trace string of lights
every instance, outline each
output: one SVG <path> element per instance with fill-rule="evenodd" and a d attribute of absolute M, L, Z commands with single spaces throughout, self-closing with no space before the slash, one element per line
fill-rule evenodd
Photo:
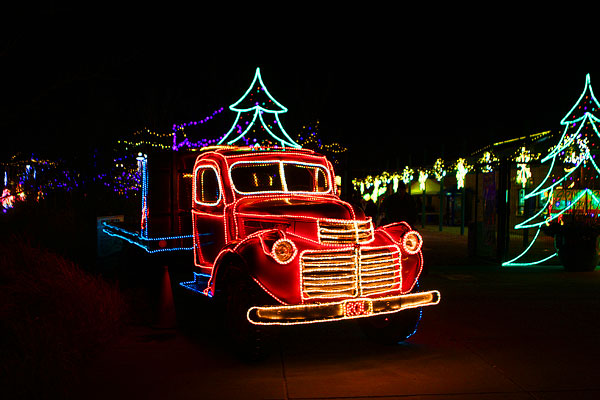
<path fill-rule="evenodd" d="M 284 129 L 279 118 L 279 114 L 287 112 L 287 108 L 280 104 L 269 92 L 263 82 L 260 72 L 260 68 L 257 67 L 252 83 L 242 97 L 236 102 L 229 106 L 230 110 L 237 112 L 236 118 L 230 129 L 220 140 L 217 144 L 226 144 L 231 145 L 238 142 L 250 132 L 257 129 L 261 132 L 266 133 L 282 147 L 300 148 L 300 145 L 294 141 Z"/>
<path fill-rule="evenodd" d="M 541 260 L 525 261 L 523 259 L 539 235 L 540 230 L 557 224 L 561 226 L 565 224 L 565 215 L 572 215 L 571 220 L 583 222 L 591 226 L 597 224 L 600 211 L 600 200 L 598 196 L 600 169 L 595 161 L 597 146 L 600 135 L 598 126 L 600 120 L 595 114 L 600 109 L 600 105 L 594 95 L 588 73 L 584 89 L 576 103 L 560 122 L 565 128 L 556 146 L 551 147 L 548 153 L 540 162 L 551 162 L 547 174 L 535 188 L 525 195 L 525 199 L 540 197 L 545 199 L 542 206 L 534 215 L 515 225 L 515 229 L 537 228 L 537 232 L 533 241 L 521 254 L 502 264 L 504 266 L 524 266 L 538 264 L 556 255 L 556 253 Z M 517 178 L 522 182 L 531 176 L 524 166 L 534 157 L 540 157 L 521 149 L 515 159 L 519 164 Z"/>

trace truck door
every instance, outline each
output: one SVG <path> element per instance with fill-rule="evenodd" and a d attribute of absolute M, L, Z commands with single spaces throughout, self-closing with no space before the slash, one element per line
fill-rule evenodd
<path fill-rule="evenodd" d="M 225 244 L 224 199 L 222 188 L 217 167 L 212 165 L 197 165 L 194 170 L 193 183 L 193 209 L 192 213 L 194 237 L 194 250 L 195 264 L 203 269 L 203 272 L 210 273 L 215 259 L 219 252 Z"/>

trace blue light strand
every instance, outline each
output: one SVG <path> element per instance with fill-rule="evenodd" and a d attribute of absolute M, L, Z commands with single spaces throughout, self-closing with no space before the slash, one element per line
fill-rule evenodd
<path fill-rule="evenodd" d="M 141 234 L 127 230 L 123 228 L 112 225 L 106 222 L 103 222 L 104 227 L 103 232 L 113 237 L 117 237 L 141 248 L 150 254 L 169 251 L 186 251 L 193 250 L 193 246 L 189 247 L 181 247 L 158 249 L 150 249 L 150 243 L 158 241 L 163 241 L 183 239 L 189 239 L 193 238 L 193 234 L 186 235 L 170 236 L 150 238 L 141 236 Z M 199 233 L 198 236 L 209 236 L 213 233 Z M 210 242 L 201 243 L 201 246 L 210 244 Z M 148 244 L 144 244 L 144 242 L 148 242 Z"/>
<path fill-rule="evenodd" d="M 208 281 L 211 277 L 211 275 L 207 274 L 194 272 L 194 279 L 191 281 L 180 282 L 179 285 L 186 289 L 209 297 L 213 297 L 212 293 L 206 289 L 208 285 Z"/>
<path fill-rule="evenodd" d="M 417 333 L 419 325 L 422 319 L 423 311 L 422 312 L 422 307 L 419 307 L 419 317 L 416 324 L 414 329 L 412 333 L 407 336 L 404 340 L 407 340 Z M 417 280 L 416 283 L 416 288 L 418 292 L 420 289 L 419 280 Z"/>
<path fill-rule="evenodd" d="M 119 238 L 137 246 L 141 248 L 147 252 L 151 254 L 160 252 L 175 251 L 188 251 L 193 250 L 193 247 L 188 247 L 168 248 L 151 250 L 148 246 L 143 244 L 139 242 L 128 238 L 123 235 L 115 233 L 110 232 L 109 230 L 103 229 L 103 232 L 110 236 Z M 139 240 L 144 240 L 144 238 L 138 236 Z"/>
<path fill-rule="evenodd" d="M 142 192 L 141 201 L 142 199 L 141 222 L 141 236 L 147 239 L 148 235 L 148 223 L 147 219 L 148 215 L 148 207 L 147 199 L 148 193 L 148 181 L 147 160 L 147 156 L 140 154 L 137 158 L 139 169 L 141 173 Z"/>
<path fill-rule="evenodd" d="M 144 237 L 136 233 L 117 226 L 111 224 L 105 221 L 102 224 L 108 228 L 121 232 L 124 234 L 133 236 L 140 237 L 141 240 L 148 241 L 172 240 L 179 239 L 184 239 L 193 238 L 193 234 L 173 236 L 160 237 L 156 238 Z M 198 233 L 197 236 L 207 236 L 212 235 L 212 233 Z"/>

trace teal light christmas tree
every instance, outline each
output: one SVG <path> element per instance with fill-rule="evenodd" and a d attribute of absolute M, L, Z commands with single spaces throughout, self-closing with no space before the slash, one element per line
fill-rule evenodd
<path fill-rule="evenodd" d="M 218 143 L 230 145 L 239 144 L 252 146 L 269 144 L 273 142 L 277 145 L 283 147 L 300 148 L 301 146 L 294 141 L 284 129 L 278 115 L 287 112 L 287 108 L 282 105 L 273 98 L 262 81 L 259 67 L 257 69 L 252 84 L 240 99 L 228 108 L 237 113 L 237 117 L 229 130 Z"/>
<path fill-rule="evenodd" d="M 525 195 L 525 199 L 537 197 L 543 199 L 541 208 L 533 215 L 515 226 L 515 229 L 537 228 L 537 232 L 528 247 L 519 255 L 511 260 L 504 262 L 502 266 L 524 266 L 542 263 L 556 256 L 556 252 L 539 260 L 529 261 L 526 255 L 535 243 L 541 231 L 552 232 L 575 221 L 583 222 L 588 226 L 600 226 L 600 169 L 596 158 L 600 151 L 600 105 L 594 95 L 590 81 L 590 77 L 587 73 L 584 90 L 575 104 L 560 122 L 564 129 L 558 144 L 549 150 L 549 154 L 542 159 L 542 163 L 549 163 L 548 173 L 538 186 Z"/>

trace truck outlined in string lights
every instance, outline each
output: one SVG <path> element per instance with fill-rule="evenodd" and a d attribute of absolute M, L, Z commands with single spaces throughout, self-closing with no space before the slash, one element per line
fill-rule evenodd
<path fill-rule="evenodd" d="M 191 210 L 193 258 L 196 270 L 192 280 L 179 283 L 183 287 L 211 298 L 220 299 L 226 304 L 228 324 L 240 342 L 253 343 L 265 325 L 284 326 L 358 319 L 368 337 L 385 342 L 399 342 L 411 336 L 416 330 L 421 314 L 421 307 L 438 304 L 441 294 L 437 291 L 418 291 L 418 281 L 423 265 L 421 235 L 404 222 L 395 223 L 375 229 L 371 220 L 363 212 L 338 198 L 333 167 L 325 157 L 310 150 L 277 148 L 256 150 L 250 147 L 215 146 L 198 153 L 191 173 Z M 152 202 L 143 202 L 142 228 L 147 242 L 156 243 L 160 240 L 148 236 L 148 213 L 152 216 Z M 108 226 L 106 231 L 125 238 L 124 233 Z M 163 240 L 177 239 L 173 236 Z"/>
<path fill-rule="evenodd" d="M 347 319 L 366 319 L 362 325 L 369 336 L 386 342 L 397 342 L 405 339 L 415 332 L 421 314 L 420 307 L 437 304 L 440 298 L 438 291 L 416 292 L 417 282 L 422 269 L 421 236 L 403 221 L 375 229 L 370 218 L 337 197 L 333 167 L 326 158 L 309 150 L 278 150 L 256 151 L 246 148 L 220 148 L 199 154 L 193 169 L 192 209 L 194 261 L 198 270 L 193 281 L 181 283 L 185 287 L 211 297 L 222 295 L 228 305 L 230 322 L 245 337 L 255 337 L 254 326 L 321 323 Z"/>
<path fill-rule="evenodd" d="M 139 233 L 106 223 L 104 233 L 124 239 L 150 253 L 193 250 L 194 271 L 192 280 L 180 283 L 181 287 L 214 299 L 216 304 L 225 304 L 226 325 L 238 347 L 257 349 L 268 326 L 285 326 L 356 319 L 369 337 L 380 341 L 396 343 L 409 337 L 415 332 L 421 316 L 421 307 L 440 303 L 439 291 L 418 291 L 418 281 L 423 265 L 421 236 L 404 221 L 376 228 L 364 212 L 339 198 L 332 164 L 325 156 L 299 147 L 284 130 L 278 116 L 288 110 L 269 95 L 258 69 L 247 92 L 229 108 L 238 114 L 230 130 L 218 143 L 224 146 L 205 147 L 199 151 L 160 153 L 137 157 L 141 175 L 142 215 L 138 223 Z M 262 147 L 262 141 L 253 144 L 245 135 L 253 130 L 278 142 L 275 147 Z M 247 144 L 243 147 L 230 146 L 241 141 Z"/>

